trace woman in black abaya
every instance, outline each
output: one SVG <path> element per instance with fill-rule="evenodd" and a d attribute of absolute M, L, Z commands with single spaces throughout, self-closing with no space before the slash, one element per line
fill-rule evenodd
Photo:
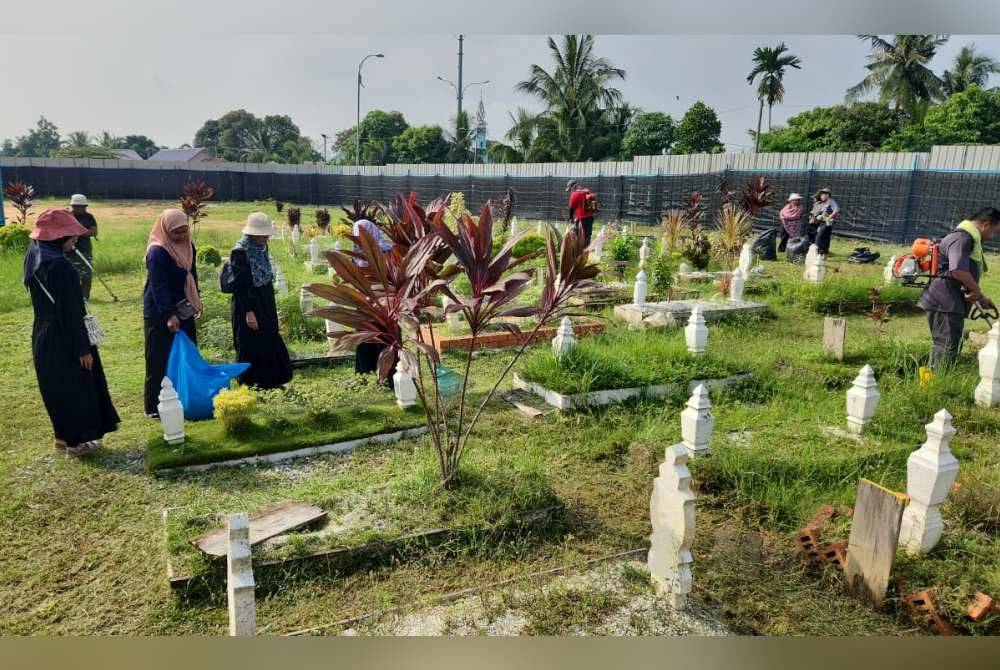
<path fill-rule="evenodd" d="M 228 278 L 233 294 L 231 311 L 234 343 L 238 362 L 250 362 L 250 368 L 238 377 L 240 383 L 266 389 L 282 386 L 292 379 L 292 371 L 289 354 L 280 334 L 273 281 L 273 272 L 269 258 L 267 243 L 274 230 L 272 222 L 266 214 L 254 213 L 249 216 L 243 231 L 243 236 L 231 252 L 229 262 L 231 274 Z"/>
<path fill-rule="evenodd" d="M 23 279 L 30 293 L 34 312 L 32 351 L 40 393 L 53 427 L 55 448 L 73 455 L 81 455 L 99 447 L 105 434 L 116 430 L 120 420 L 111 400 L 97 347 L 91 345 L 84 319 L 86 313 L 78 272 L 63 254 L 73 250 L 78 236 L 88 233 L 70 213 L 63 210 L 47 210 L 40 215 L 31 234 L 32 240 L 25 257 Z"/>

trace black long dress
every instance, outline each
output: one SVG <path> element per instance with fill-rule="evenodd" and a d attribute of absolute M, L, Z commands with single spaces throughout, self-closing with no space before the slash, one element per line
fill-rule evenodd
<path fill-rule="evenodd" d="M 250 368 L 237 378 L 240 383 L 261 388 L 274 388 L 289 382 L 293 376 L 289 354 L 280 333 L 273 281 L 258 287 L 254 286 L 249 262 L 246 251 L 237 247 L 231 253 L 229 261 L 232 271 L 233 296 L 231 309 L 234 344 L 238 361 L 251 363 Z M 246 313 L 253 311 L 258 325 L 256 332 L 246 325 Z"/>
<path fill-rule="evenodd" d="M 98 350 L 90 345 L 84 321 L 85 310 L 79 275 L 70 262 L 65 257 L 42 262 L 35 274 L 55 300 L 53 304 L 34 278 L 29 283 L 34 315 L 32 350 L 36 374 L 43 402 L 50 418 L 56 438 L 64 441 L 71 447 L 100 438 L 117 429 L 120 419 L 112 403 Z M 88 371 L 82 367 L 79 359 L 88 353 L 93 355 L 93 367 Z"/>

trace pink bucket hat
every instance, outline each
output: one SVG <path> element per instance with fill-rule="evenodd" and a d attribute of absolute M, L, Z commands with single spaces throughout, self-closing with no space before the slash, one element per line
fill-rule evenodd
<path fill-rule="evenodd" d="M 28 237 L 40 241 L 51 241 L 66 237 L 85 235 L 89 232 L 79 223 L 72 214 L 63 209 L 48 209 L 43 212 L 35 222 L 35 226 Z"/>

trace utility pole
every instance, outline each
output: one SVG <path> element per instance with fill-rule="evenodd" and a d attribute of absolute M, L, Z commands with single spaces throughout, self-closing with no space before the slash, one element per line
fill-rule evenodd
<path fill-rule="evenodd" d="M 462 103 L 463 99 L 463 88 L 462 84 L 463 74 L 463 35 L 460 34 L 458 38 L 459 42 L 458 61 L 458 83 L 456 88 L 457 90 L 457 106 L 458 114 L 457 118 L 460 122 L 463 107 Z"/>
<path fill-rule="evenodd" d="M 356 166 L 360 166 L 360 93 L 363 86 L 361 73 L 363 65 L 367 59 L 372 57 L 383 58 L 385 54 L 378 53 L 366 55 L 360 62 L 358 66 L 357 83 L 357 117 L 355 130 L 356 140 Z"/>
<path fill-rule="evenodd" d="M 2 169 L 0 169 L 0 227 L 5 226 L 4 203 L 3 184 L 2 173 Z"/>
<path fill-rule="evenodd" d="M 324 146 L 323 157 L 325 163 L 327 160 L 327 141 L 328 137 L 325 133 L 321 133 L 321 135 L 323 139 L 323 148 Z"/>

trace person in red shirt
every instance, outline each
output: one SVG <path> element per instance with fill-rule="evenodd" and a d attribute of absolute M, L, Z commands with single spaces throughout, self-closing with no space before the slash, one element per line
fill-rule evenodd
<path fill-rule="evenodd" d="M 570 192 L 569 203 L 570 216 L 572 221 L 582 226 L 584 235 L 584 247 L 590 246 L 594 218 L 596 211 L 596 195 L 589 189 L 580 186 L 576 180 L 571 180 L 567 183 L 566 191 Z"/>

